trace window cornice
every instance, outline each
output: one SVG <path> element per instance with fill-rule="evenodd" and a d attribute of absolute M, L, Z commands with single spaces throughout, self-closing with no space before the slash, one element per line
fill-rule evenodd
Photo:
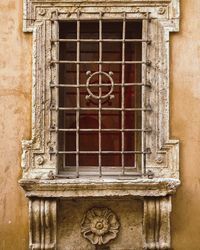
<path fill-rule="evenodd" d="M 24 32 L 32 32 L 33 30 L 34 22 L 42 16 L 46 16 L 46 11 L 55 9 L 65 11 L 65 8 L 70 8 L 70 11 L 75 11 L 80 10 L 86 6 L 90 6 L 92 7 L 97 6 L 107 9 L 111 7 L 130 7 L 132 12 L 137 12 L 146 11 L 147 8 L 152 10 L 155 16 L 158 14 L 159 18 L 175 19 L 179 20 L 180 12 L 179 4 L 179 0 L 123 0 L 125 1 L 117 0 L 112 0 L 108 1 L 104 0 L 77 0 L 79 1 L 73 0 L 46 0 L 48 1 L 42 0 L 24 0 L 23 28 Z M 172 31 L 178 31 L 178 23 L 176 23 L 176 28 Z"/>

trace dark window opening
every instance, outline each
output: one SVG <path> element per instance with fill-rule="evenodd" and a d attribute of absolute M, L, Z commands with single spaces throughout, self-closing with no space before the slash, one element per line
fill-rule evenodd
<path fill-rule="evenodd" d="M 64 21 L 59 23 L 59 113 L 58 136 L 58 162 L 60 171 L 67 171 L 73 173 L 90 172 L 102 175 L 120 173 L 141 172 L 142 152 L 142 71 L 142 21 L 138 20 L 114 21 L 105 20 L 101 21 L 96 21 Z"/>

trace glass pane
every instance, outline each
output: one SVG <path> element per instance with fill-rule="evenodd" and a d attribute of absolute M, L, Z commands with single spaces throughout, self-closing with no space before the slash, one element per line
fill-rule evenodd
<path fill-rule="evenodd" d="M 141 108 L 142 106 L 141 99 L 142 87 L 140 86 L 126 86 L 125 89 L 125 102 L 124 104 L 125 108 Z"/>
<path fill-rule="evenodd" d="M 121 151 L 121 133 L 119 132 L 101 132 L 101 139 L 102 151 Z M 112 156 L 115 157 L 115 156 L 116 155 Z"/>
<path fill-rule="evenodd" d="M 99 147 L 98 142 L 98 133 L 96 132 L 81 132 L 83 131 L 79 132 L 79 143 L 80 151 L 98 151 Z"/>
<path fill-rule="evenodd" d="M 80 167 L 82 166 L 89 167 L 94 166 L 98 166 L 98 154 L 82 154 L 82 152 L 79 156 L 79 161 Z"/>
<path fill-rule="evenodd" d="M 76 166 L 76 155 L 74 154 L 68 154 L 66 155 L 65 156 L 65 160 L 64 158 L 65 162 L 65 166 L 68 167 L 72 167 Z"/>
<path fill-rule="evenodd" d="M 99 59 L 99 44 L 97 43 L 91 42 L 93 43 L 89 42 L 81 42 L 80 45 L 80 60 L 83 61 L 98 61 Z"/>
<path fill-rule="evenodd" d="M 120 167 L 121 165 L 121 154 L 102 154 L 102 167 Z"/>
<path fill-rule="evenodd" d="M 98 39 L 99 37 L 99 22 L 97 21 L 81 21 L 80 26 L 80 32 L 81 30 L 80 37 L 82 39 Z"/>
<path fill-rule="evenodd" d="M 65 110 L 64 112 L 63 110 L 61 111 L 60 109 L 59 114 L 59 128 L 64 129 L 72 129 L 76 128 L 76 112 L 74 111 Z"/>
<path fill-rule="evenodd" d="M 77 103 L 77 89 L 74 87 L 60 87 L 59 90 L 59 97 L 60 95 L 59 102 L 59 106 L 62 107 L 76 107 Z"/>
<path fill-rule="evenodd" d="M 141 39 L 142 37 L 142 20 L 128 20 L 126 23 L 126 39 Z"/>
<path fill-rule="evenodd" d="M 75 42 L 61 42 L 60 45 L 60 51 L 59 49 L 60 55 L 60 60 L 65 61 L 65 60 L 68 61 L 76 61 L 77 55 L 77 46 Z"/>
<path fill-rule="evenodd" d="M 102 30 L 103 31 L 102 35 L 103 39 L 122 39 L 122 30 L 123 22 L 121 21 L 103 21 Z"/>
<path fill-rule="evenodd" d="M 87 111 L 81 111 L 80 114 L 79 123 L 80 123 L 79 125 L 80 129 L 98 129 L 98 115 L 97 111 L 85 110 Z"/>
<path fill-rule="evenodd" d="M 140 42 L 126 42 L 125 45 L 125 60 L 128 61 L 141 61 L 142 59 L 142 52 L 141 54 L 142 47 L 142 43 Z"/>
<path fill-rule="evenodd" d="M 62 39 L 76 39 L 77 35 L 76 37 L 77 31 L 77 25 L 76 21 L 70 21 L 72 22 L 68 21 L 64 21 L 59 23 L 59 38 Z"/>
<path fill-rule="evenodd" d="M 141 78 L 141 64 L 126 64 L 125 67 L 125 83 L 141 83 L 142 79 Z"/>
<path fill-rule="evenodd" d="M 59 84 L 63 84 L 70 85 L 77 84 L 76 72 L 77 66 L 76 68 L 76 64 L 59 64 Z"/>
<path fill-rule="evenodd" d="M 120 42 L 103 42 L 102 47 L 102 60 L 105 61 L 121 61 L 122 59 L 122 53 L 121 55 L 122 49 L 122 43 Z"/>
<path fill-rule="evenodd" d="M 111 72 L 113 73 L 112 78 L 115 84 L 116 83 L 121 83 L 122 66 L 122 64 L 120 63 L 114 63 L 116 64 L 108 63 L 110 64 L 105 63 L 104 65 L 103 63 L 102 70 L 102 71 L 107 73 Z"/>
<path fill-rule="evenodd" d="M 126 111 L 124 115 L 124 128 L 127 129 L 141 129 L 141 122 L 142 116 L 141 111 Z M 139 131 L 138 133 L 140 133 Z"/>
<path fill-rule="evenodd" d="M 112 111 L 102 111 L 101 116 L 101 125 L 102 129 L 120 129 L 121 127 L 121 111 L 116 111 L 110 110 Z"/>

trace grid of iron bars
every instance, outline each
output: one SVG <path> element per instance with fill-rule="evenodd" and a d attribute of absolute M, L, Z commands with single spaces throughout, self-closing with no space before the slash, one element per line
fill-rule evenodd
<path fill-rule="evenodd" d="M 56 110 L 58 119 L 56 128 L 50 130 L 57 133 L 57 148 L 56 153 L 59 172 L 78 177 L 85 174 L 102 176 L 109 175 L 119 175 L 123 176 L 128 175 L 140 176 L 145 173 L 146 154 L 151 152 L 145 148 L 145 134 L 151 132 L 151 129 L 145 127 L 145 113 L 152 109 L 145 106 L 145 93 L 150 86 L 147 82 L 147 68 L 151 65 L 147 59 L 146 52 L 147 46 L 151 43 L 148 39 L 148 18 L 142 19 L 127 19 L 125 12 L 123 17 L 115 20 L 104 19 L 102 13 L 99 14 L 99 19 L 87 21 L 77 13 L 77 19 L 68 21 L 64 20 L 53 20 L 57 25 L 57 37 L 51 41 L 53 45 L 57 47 L 57 58 L 52 58 L 51 63 L 55 65 L 58 75 L 58 82 L 50 85 L 57 89 L 57 101 Z M 133 36 L 127 32 L 133 24 L 139 30 L 138 36 Z M 118 140 L 118 146 L 110 147 L 105 146 L 112 140 Z M 119 30 L 118 35 L 112 36 L 112 29 Z M 109 51 L 110 48 L 116 48 L 114 43 L 118 44 L 117 51 Z M 102 120 L 107 111 L 107 120 L 103 125 Z M 110 28 L 107 32 L 107 37 L 103 27 L 109 27 L 110 22 Z M 98 26 L 98 31 L 92 33 L 91 29 Z M 132 99 L 130 106 L 125 102 L 131 97 Z M 134 74 L 127 82 L 127 75 Z M 106 44 L 110 44 L 106 55 Z M 127 44 L 134 43 L 133 47 L 128 47 Z M 81 30 L 85 25 L 85 31 Z M 83 43 L 87 44 L 85 49 Z M 129 71 L 126 70 L 129 64 Z M 135 55 L 130 56 L 131 52 Z M 111 123 L 116 125 L 110 126 Z"/>

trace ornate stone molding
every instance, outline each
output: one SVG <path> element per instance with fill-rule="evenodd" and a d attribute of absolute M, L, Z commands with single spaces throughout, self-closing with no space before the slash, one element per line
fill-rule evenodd
<path fill-rule="evenodd" d="M 30 200 L 30 249 L 56 249 L 56 200 L 60 198 L 101 197 L 139 197 L 144 200 L 144 221 L 143 225 L 144 235 L 144 249 L 170 249 L 170 221 L 171 201 L 168 196 L 173 194 L 180 183 L 179 178 L 179 141 L 170 139 L 169 130 L 169 33 L 179 31 L 179 0 L 107 0 L 24 0 L 24 11 L 23 26 L 25 32 L 33 32 L 33 66 L 32 111 L 32 137 L 30 141 L 23 141 L 22 145 L 23 149 L 22 160 L 23 177 L 20 183 Z M 104 12 L 110 15 L 127 11 L 131 17 L 145 19 L 150 12 L 149 29 L 149 38 L 151 42 L 147 49 L 148 59 L 151 63 L 147 77 L 151 89 L 146 99 L 146 103 L 151 105 L 153 112 L 148 113 L 147 126 L 152 128 L 152 135 L 147 135 L 147 148 L 151 148 L 152 154 L 146 157 L 146 173 L 142 178 L 132 179 L 109 178 L 105 179 L 61 179 L 57 178 L 56 157 L 53 153 L 56 143 L 56 135 L 49 132 L 51 128 L 55 128 L 56 114 L 50 111 L 50 107 L 55 107 L 55 99 L 51 90 L 51 84 L 55 77 L 55 71 L 50 63 L 56 51 L 51 45 L 51 39 L 54 38 L 56 26 L 51 17 L 56 13 L 58 19 L 69 19 L 78 11 L 85 15 L 89 13 Z M 93 239 L 93 244 L 107 243 L 107 237 L 99 239 Z M 102 235 L 106 236 L 107 232 L 105 223 Z"/>
<path fill-rule="evenodd" d="M 83 237 L 89 240 L 92 244 L 97 245 L 102 245 L 107 243 L 111 240 L 115 239 L 117 236 L 119 230 L 120 224 L 115 214 L 109 209 L 104 207 L 105 208 L 93 208 L 88 211 L 85 215 L 81 224 L 81 230 Z"/>
<path fill-rule="evenodd" d="M 155 198 L 151 197 L 146 197 L 144 200 L 144 219 L 143 223 L 144 237 L 144 249 L 149 250 L 167 250 L 171 249 L 170 240 L 170 223 L 171 203 L 171 199 L 170 195 L 165 197 L 159 197 Z"/>
<path fill-rule="evenodd" d="M 32 250 L 55 250 L 56 248 L 56 200 L 54 199 L 49 199 L 31 198 L 29 201 L 29 209 L 30 227 L 30 231 L 29 236 L 30 234 L 29 249 Z"/>
<path fill-rule="evenodd" d="M 146 179 L 124 180 L 123 181 L 117 180 L 113 181 L 108 179 L 99 180 L 92 179 L 88 180 L 74 179 L 68 180 L 62 179 L 47 180 L 29 180 L 31 181 L 21 180 L 20 182 L 21 186 L 25 189 L 27 197 L 45 197 L 65 198 L 88 197 L 129 197 L 138 196 L 136 197 L 153 196 L 157 197 L 160 196 L 165 196 L 169 194 L 174 194 L 177 188 L 180 184 L 180 181 L 177 179 Z"/>
<path fill-rule="evenodd" d="M 153 128 L 151 135 L 147 135 L 147 148 L 151 148 L 151 155 L 148 155 L 146 160 L 147 172 L 151 171 L 153 178 L 179 178 L 179 142 L 176 140 L 170 140 L 169 135 L 169 36 L 170 32 L 178 31 L 179 25 L 179 0 L 131 0 L 121 1 L 117 0 L 105 1 L 101 0 L 97 1 L 92 0 L 88 1 L 58 0 L 24 0 L 24 31 L 33 31 L 33 95 L 32 102 L 33 106 L 32 115 L 32 139 L 29 141 L 23 141 L 23 151 L 22 158 L 23 178 L 28 179 L 47 179 L 51 176 L 56 176 L 57 171 L 56 166 L 56 156 L 49 153 L 54 150 L 56 145 L 56 135 L 49 132 L 56 122 L 55 114 L 48 111 L 54 105 L 50 88 L 53 72 L 50 62 L 55 52 L 51 45 L 51 41 L 55 28 L 51 20 L 53 15 L 57 13 L 58 19 L 70 19 L 73 14 L 78 11 L 88 14 L 92 11 L 103 11 L 110 15 L 115 12 L 119 12 L 126 11 L 134 15 L 134 18 L 145 18 L 146 13 L 150 13 L 151 22 L 149 24 L 149 38 L 152 42 L 147 52 L 148 58 L 152 63 L 147 76 L 152 88 L 146 99 L 147 104 L 151 100 L 152 113 L 148 115 L 146 126 Z"/>
<path fill-rule="evenodd" d="M 99 7 L 106 8 L 113 7 L 113 6 L 121 8 L 125 6 L 127 7 L 131 7 L 133 12 L 139 12 L 144 9 L 139 8 L 151 8 L 161 17 L 167 13 L 168 17 L 174 19 L 179 17 L 179 0 L 127 0 L 123 1 L 119 0 L 109 0 L 111 1 L 99 0 L 95 1 L 95 0 L 52 0 L 47 1 L 43 0 L 24 0 L 24 9 L 23 28 L 24 32 L 32 32 L 33 30 L 35 20 L 39 17 L 45 17 L 48 12 L 49 8 L 55 8 L 64 13 L 66 6 L 71 12 L 84 9 L 85 6 L 90 6 L 94 7 L 98 5 Z"/>

